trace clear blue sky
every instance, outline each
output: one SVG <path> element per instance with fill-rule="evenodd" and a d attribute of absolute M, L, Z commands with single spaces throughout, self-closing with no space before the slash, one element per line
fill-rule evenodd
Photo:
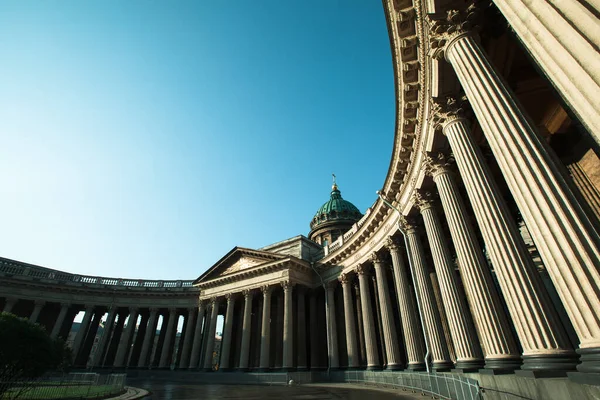
<path fill-rule="evenodd" d="M 194 279 L 236 245 L 255 248 L 309 232 L 309 220 L 329 196 L 332 172 L 336 173 L 343 196 L 364 212 L 376 199 L 375 190 L 382 187 L 393 147 L 395 101 L 389 41 L 381 2 L 369 0 L 246 1 L 168 0 L 113 1 L 49 0 L 41 1 L 3 0 L 0 7 L 0 256 L 82 274 L 157 279 Z"/>

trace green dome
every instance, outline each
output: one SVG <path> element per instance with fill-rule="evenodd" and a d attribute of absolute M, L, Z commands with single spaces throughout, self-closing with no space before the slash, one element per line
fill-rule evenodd
<path fill-rule="evenodd" d="M 350 202 L 343 199 L 337 185 L 334 184 L 332 188 L 330 199 L 319 208 L 312 220 L 310 224 L 311 230 L 313 230 L 322 224 L 334 221 L 350 221 L 355 222 L 359 220 L 362 216 L 361 212 Z"/>

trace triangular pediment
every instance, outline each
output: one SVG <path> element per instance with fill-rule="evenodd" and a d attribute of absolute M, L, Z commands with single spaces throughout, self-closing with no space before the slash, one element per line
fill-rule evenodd
<path fill-rule="evenodd" d="M 224 276 L 230 275 L 258 267 L 264 264 L 270 263 L 278 260 L 287 258 L 286 256 L 266 251 L 254 250 L 245 248 L 235 247 L 194 282 L 197 283 L 212 280 Z"/>

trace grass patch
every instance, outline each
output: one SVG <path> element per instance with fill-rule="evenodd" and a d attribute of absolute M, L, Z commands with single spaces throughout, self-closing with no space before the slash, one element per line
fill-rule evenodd
<path fill-rule="evenodd" d="M 65 386 L 48 386 L 36 385 L 36 386 L 19 397 L 19 399 L 28 400 L 66 399 L 93 399 L 121 392 L 120 388 L 110 385 L 86 386 L 79 385 Z M 9 392 L 5 393 L 0 399 L 5 400 L 12 399 L 11 392 L 17 392 L 17 390 L 9 390 Z"/>

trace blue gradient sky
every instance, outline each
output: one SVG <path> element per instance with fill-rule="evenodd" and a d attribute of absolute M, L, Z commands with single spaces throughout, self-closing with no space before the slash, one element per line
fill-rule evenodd
<path fill-rule="evenodd" d="M 393 139 L 395 102 L 389 41 L 381 2 L 364 0 L 252 1 L 80 1 L 33 1 L 7 0 L 0 3 L 0 256 L 83 274 L 158 279 L 195 279 L 234 246 L 259 247 L 310 231 L 308 223 L 319 206 L 328 199 L 332 172 L 336 173 L 342 194 L 363 212 L 376 200 L 375 191 L 382 186 L 390 159 Z"/>

